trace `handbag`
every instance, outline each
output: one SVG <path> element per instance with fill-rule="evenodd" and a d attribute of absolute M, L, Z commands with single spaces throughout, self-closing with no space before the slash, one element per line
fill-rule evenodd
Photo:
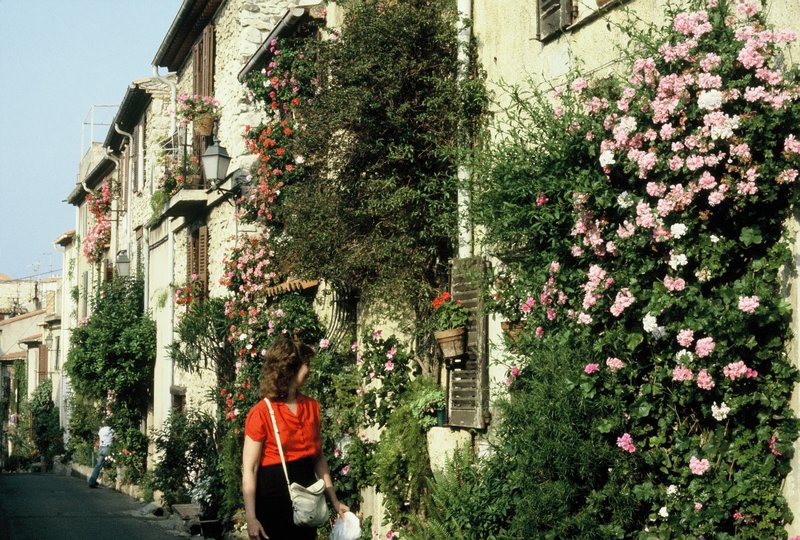
<path fill-rule="evenodd" d="M 324 479 L 319 479 L 313 484 L 307 487 L 294 482 L 290 482 L 273 408 L 269 400 L 264 398 L 269 409 L 273 427 L 293 509 L 293 520 L 295 525 L 302 526 L 319 527 L 328 521 L 329 513 L 324 493 L 325 489 Z"/>

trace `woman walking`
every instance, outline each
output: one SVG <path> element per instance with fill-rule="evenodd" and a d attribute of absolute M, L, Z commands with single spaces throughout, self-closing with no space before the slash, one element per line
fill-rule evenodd
<path fill-rule="evenodd" d="M 316 528 L 294 525 L 293 510 L 269 407 L 272 406 L 290 482 L 308 486 L 318 479 L 324 480 L 326 492 L 334 509 L 341 516 L 350 509 L 338 500 L 332 481 L 329 466 L 322 452 L 320 425 L 320 409 L 317 401 L 298 392 L 305 382 L 310 372 L 310 361 L 315 352 L 308 346 L 290 339 L 282 339 L 267 351 L 261 371 L 260 392 L 261 399 L 248 413 L 245 425 L 242 486 L 248 534 L 251 539 L 289 540 L 313 540 L 316 536 Z"/>

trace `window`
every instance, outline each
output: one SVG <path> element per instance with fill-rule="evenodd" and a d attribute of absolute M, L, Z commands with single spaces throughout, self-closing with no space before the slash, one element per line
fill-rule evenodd
<path fill-rule="evenodd" d="M 539 23 L 538 28 L 538 35 L 539 39 L 544 39 L 556 33 L 573 23 L 573 0 L 538 0 Z"/>
<path fill-rule="evenodd" d="M 488 424 L 488 317 L 485 313 L 481 292 L 481 286 L 486 270 L 485 262 L 479 257 L 454 260 L 451 277 L 453 298 L 463 303 L 470 313 L 470 321 L 467 330 L 467 353 L 464 358 L 457 359 L 447 366 L 448 396 L 448 425 L 482 429 Z"/>
<path fill-rule="evenodd" d="M 209 242 L 208 229 L 207 225 L 202 225 L 192 232 L 189 236 L 188 246 L 187 275 L 187 280 L 189 280 L 193 274 L 197 276 L 201 286 L 200 300 L 208 296 L 208 246 Z"/>
<path fill-rule="evenodd" d="M 214 90 L 215 44 L 215 29 L 213 25 L 208 25 L 204 30 L 201 37 L 193 48 L 193 88 L 194 94 L 202 96 L 214 96 Z M 207 139 L 205 136 L 195 135 L 192 142 L 193 152 L 199 158 L 205 151 L 207 147 Z"/>

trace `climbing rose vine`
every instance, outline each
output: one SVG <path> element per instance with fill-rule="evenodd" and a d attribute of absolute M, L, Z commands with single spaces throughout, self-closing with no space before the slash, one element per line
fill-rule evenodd
<path fill-rule="evenodd" d="M 651 32 L 629 29 L 637 45 L 625 76 L 590 81 L 576 74 L 569 84 L 550 93 L 517 91 L 508 113 L 507 138 L 494 147 L 475 207 L 494 253 L 506 263 L 493 288 L 496 309 L 527 332 L 517 343 L 520 354 L 534 349 L 537 343 L 590 343 L 594 353 L 571 383 L 598 405 L 597 427 L 619 451 L 629 493 L 634 493 L 640 537 L 786 538 L 784 525 L 793 519 L 781 491 L 799 426 L 788 403 L 799 374 L 786 356 L 791 312 L 782 287 L 783 269 L 793 267 L 786 227 L 798 198 L 796 183 L 800 161 L 800 111 L 797 67 L 788 65 L 782 48 L 796 40 L 795 33 L 768 28 L 759 1 L 708 0 L 669 14 L 669 25 Z"/>

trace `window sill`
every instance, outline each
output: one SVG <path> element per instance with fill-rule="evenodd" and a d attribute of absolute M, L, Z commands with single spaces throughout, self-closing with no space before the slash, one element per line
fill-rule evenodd
<path fill-rule="evenodd" d="M 626 4 L 633 0 L 611 0 L 606 3 L 589 12 L 586 16 L 580 17 L 576 21 L 560 30 L 542 38 L 535 39 L 544 45 L 553 41 L 566 34 L 575 32 L 583 27 L 588 25 L 601 18 L 619 6 Z"/>

